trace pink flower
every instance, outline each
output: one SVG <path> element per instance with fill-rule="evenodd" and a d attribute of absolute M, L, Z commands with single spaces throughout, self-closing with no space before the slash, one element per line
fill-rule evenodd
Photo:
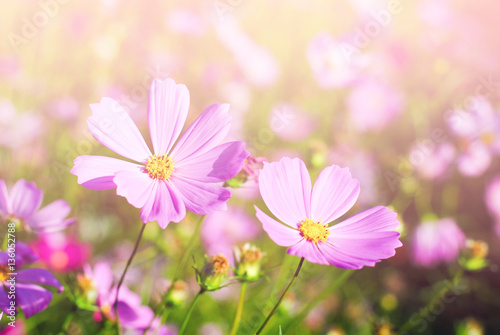
<path fill-rule="evenodd" d="M 90 105 L 94 114 L 88 119 L 89 130 L 100 143 L 119 154 L 135 162 L 100 156 L 81 156 L 75 159 L 75 165 L 70 173 L 78 176 L 78 183 L 92 190 L 117 189 L 117 194 L 126 198 L 131 205 L 141 209 L 141 218 L 145 223 L 156 220 L 161 228 L 166 228 L 169 222 L 179 222 L 186 216 L 186 209 L 198 214 L 207 214 L 217 210 L 226 210 L 226 202 L 231 196 L 229 191 L 218 184 L 235 176 L 242 168 L 248 153 L 244 148 L 244 143 L 239 141 L 220 144 L 230 129 L 229 104 L 215 104 L 207 108 L 178 139 L 187 117 L 189 105 L 189 92 L 184 85 L 175 83 L 171 78 L 163 81 L 155 80 L 151 83 L 148 108 L 148 120 L 154 154 L 149 149 L 139 131 L 127 113 L 111 98 L 103 98 L 100 103 Z"/>
<path fill-rule="evenodd" d="M 12 188 L 9 194 L 4 180 L 0 180 L 0 216 L 8 220 L 20 220 L 24 225 L 26 229 L 39 233 L 46 233 L 58 231 L 63 229 L 75 222 L 75 219 L 66 219 L 71 210 L 67 202 L 63 200 L 57 200 L 42 208 L 40 208 L 43 198 L 43 191 L 37 187 L 33 182 L 27 182 L 23 179 L 19 180 Z"/>
<path fill-rule="evenodd" d="M 99 323 L 104 317 L 114 322 L 115 318 L 115 314 L 113 309 L 116 301 L 116 285 L 113 285 L 113 275 L 108 263 L 100 262 L 95 265 L 93 269 L 88 265 L 84 267 L 84 274 L 78 275 L 78 280 L 80 287 L 86 295 L 92 296 L 91 291 L 96 291 L 97 295 L 96 305 L 99 307 L 99 311 L 95 313 L 94 318 Z M 124 329 L 145 330 L 153 319 L 154 314 L 150 307 L 142 305 L 140 296 L 130 291 L 125 285 L 121 285 L 118 300 L 117 312 L 120 324 Z"/>
<path fill-rule="evenodd" d="M 369 63 L 369 56 L 362 54 L 349 42 L 347 37 L 339 39 L 335 38 L 328 33 L 322 32 L 315 36 L 310 42 L 307 48 L 307 58 L 317 82 L 323 89 L 328 89 L 348 86 L 354 83 L 358 78 L 362 70 L 364 70 Z"/>
<path fill-rule="evenodd" d="M 54 233 L 41 235 L 39 239 L 30 244 L 40 257 L 40 261 L 46 265 L 50 270 L 65 272 L 81 269 L 82 265 L 87 262 L 91 251 L 91 246 L 88 244 L 79 242 L 74 236 L 67 236 L 61 233 Z"/>
<path fill-rule="evenodd" d="M 266 163 L 260 175 L 259 185 L 261 196 L 270 210 L 283 224 L 271 218 L 255 206 L 258 218 L 271 239 L 280 246 L 289 247 L 288 254 L 299 256 L 313 263 L 334 265 L 346 269 L 359 269 L 365 266 L 373 266 L 379 261 L 393 256 L 396 248 L 402 245 L 398 238 L 400 234 L 394 230 L 399 224 L 396 213 L 382 206 L 372 208 L 328 228 L 328 224 L 346 213 L 355 204 L 360 192 L 359 182 L 351 177 L 348 168 L 341 168 L 335 165 L 325 168 L 318 177 L 313 188 L 306 165 L 298 158 L 292 159 L 285 157 L 278 162 Z"/>
<path fill-rule="evenodd" d="M 347 102 L 353 126 L 360 131 L 378 131 L 383 129 L 395 119 L 403 110 L 405 102 L 403 94 L 398 90 L 384 83 L 374 79 L 368 79 L 358 83 L 348 97 Z"/>
<path fill-rule="evenodd" d="M 500 176 L 497 176 L 488 186 L 486 190 L 486 204 L 490 212 L 493 216 L 496 222 L 495 229 L 496 233 L 500 236 Z"/>
<path fill-rule="evenodd" d="M 410 158 L 411 162 L 416 168 L 420 176 L 427 179 L 434 179 L 443 175 L 455 158 L 455 148 L 449 143 L 444 143 L 432 148 L 428 148 L 423 145 L 414 144 L 410 153 Z"/>
<path fill-rule="evenodd" d="M 313 132 L 316 127 L 316 123 L 311 115 L 298 109 L 293 105 L 285 103 L 275 106 L 271 111 L 269 121 L 270 128 L 279 138 L 289 141 L 299 141 L 305 139 Z"/>
<path fill-rule="evenodd" d="M 465 247 L 466 237 L 453 220 L 449 218 L 445 218 L 435 221 L 426 221 L 419 225 L 416 229 L 413 236 L 413 258 L 416 264 L 426 267 L 434 267 L 443 261 L 449 263 L 457 259 L 460 250 Z"/>
<path fill-rule="evenodd" d="M 232 261 L 233 249 L 237 244 L 242 244 L 256 238 L 259 232 L 259 227 L 254 218 L 250 216 L 241 208 L 230 207 L 227 212 L 215 212 L 207 216 L 201 228 L 201 235 L 205 250 L 208 255 L 213 255 L 222 254 Z"/>

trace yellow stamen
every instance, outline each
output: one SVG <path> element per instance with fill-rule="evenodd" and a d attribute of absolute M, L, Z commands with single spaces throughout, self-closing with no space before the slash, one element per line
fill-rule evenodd
<path fill-rule="evenodd" d="M 489 145 L 493 144 L 495 140 L 495 136 L 494 133 L 490 132 L 488 132 L 481 135 L 481 139 L 485 144 Z"/>
<path fill-rule="evenodd" d="M 174 168 L 174 164 L 171 157 L 170 157 L 165 154 L 160 154 L 162 155 L 155 154 L 148 159 L 146 165 L 146 170 L 149 175 L 152 179 L 159 179 L 168 180 L 172 173 Z"/>
<path fill-rule="evenodd" d="M 330 231 L 327 224 L 321 224 L 321 221 L 315 222 L 310 219 L 306 219 L 300 223 L 299 227 L 299 231 L 304 238 L 311 242 L 317 243 L 319 241 L 326 241 L 329 235 L 330 235 Z"/>
<path fill-rule="evenodd" d="M 2 282 L 8 279 L 9 277 L 8 273 L 10 273 L 9 269 L 7 265 L 0 265 L 0 282 Z"/>

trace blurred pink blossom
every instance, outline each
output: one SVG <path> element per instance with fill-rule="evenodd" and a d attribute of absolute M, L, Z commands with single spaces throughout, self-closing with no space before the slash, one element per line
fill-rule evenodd
<path fill-rule="evenodd" d="M 36 140 L 43 130 L 42 123 L 42 119 L 36 114 L 30 111 L 22 113 L 18 113 L 13 104 L 8 100 L 0 100 L 0 146 L 4 146 L 14 150 L 24 147 L 28 147 L 30 143 Z"/>
<path fill-rule="evenodd" d="M 308 137 L 314 130 L 316 126 L 316 122 L 311 115 L 288 103 L 282 103 L 275 106 L 271 111 L 269 117 L 269 125 L 272 131 L 280 138 L 284 140 L 293 142 L 300 141 Z"/>
<path fill-rule="evenodd" d="M 362 131 L 380 131 L 393 121 L 396 117 L 400 115 L 405 106 L 405 98 L 402 92 L 396 88 L 389 85 L 381 81 L 371 78 L 362 81 L 355 86 L 347 99 L 347 104 L 350 114 L 352 123 L 355 129 Z"/>
<path fill-rule="evenodd" d="M 260 45 L 256 42 L 240 28 L 236 22 L 232 20 L 225 20 L 217 26 L 217 34 L 221 43 L 227 47 L 232 53 L 242 73 L 244 78 L 257 87 L 265 88 L 273 85 L 276 81 L 280 73 L 280 64 L 269 50 Z"/>
<path fill-rule="evenodd" d="M 205 33 L 207 29 L 206 24 L 199 15 L 192 11 L 184 9 L 175 9 L 177 10 L 170 11 L 167 17 L 167 24 L 171 31 L 182 34 L 199 36 Z"/>
<path fill-rule="evenodd" d="M 460 252 L 465 246 L 466 238 L 464 234 L 457 225 L 453 219 L 449 218 L 444 218 L 439 220 L 425 221 L 418 226 L 414 232 L 413 237 L 413 260 L 418 265 L 426 267 L 435 267 L 441 262 L 451 263 L 456 260 Z"/>
<path fill-rule="evenodd" d="M 484 173 L 489 167 L 491 163 L 491 154 L 487 147 L 483 143 L 479 141 L 475 141 L 465 145 L 463 150 L 461 154 L 457 159 L 457 165 L 458 169 L 462 175 L 470 177 L 478 176 Z"/>
<path fill-rule="evenodd" d="M 50 234 L 43 234 L 35 241 L 31 245 L 40 258 L 40 261 L 53 271 L 67 272 L 81 269 L 83 265 L 87 262 L 91 252 L 91 247 L 89 244 L 79 242 L 75 236 L 67 236 L 62 233 L 52 233 Z"/>
<path fill-rule="evenodd" d="M 495 221 L 495 230 L 500 238 L 500 176 L 496 176 L 490 183 L 487 187 L 486 192 L 486 204 Z"/>
<path fill-rule="evenodd" d="M 350 43 L 347 37 L 337 39 L 326 32 L 322 32 L 315 36 L 310 42 L 306 50 L 308 62 L 312 69 L 315 79 L 322 88 L 327 89 L 343 87 L 353 84 L 370 62 L 369 56 L 361 53 Z"/>
<path fill-rule="evenodd" d="M 443 175 L 450 166 L 455 157 L 455 148 L 449 143 L 444 143 L 429 149 L 425 148 L 416 144 L 412 148 L 410 154 L 410 158 L 418 173 L 422 178 L 429 179 L 434 179 Z"/>
<path fill-rule="evenodd" d="M 250 241 L 258 236 L 260 228 L 254 218 L 248 214 L 243 209 L 232 206 L 226 211 L 218 211 L 211 214 L 207 215 L 201 229 L 201 236 L 205 248 L 206 254 L 210 255 L 223 254 L 232 264 L 233 260 L 233 248 L 237 245 Z"/>

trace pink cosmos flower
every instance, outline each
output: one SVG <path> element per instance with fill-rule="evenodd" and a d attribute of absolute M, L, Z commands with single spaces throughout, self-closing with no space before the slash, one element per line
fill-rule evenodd
<path fill-rule="evenodd" d="M 284 140 L 296 142 L 305 139 L 313 132 L 316 127 L 316 123 L 312 115 L 300 110 L 294 105 L 287 103 L 282 103 L 275 106 L 271 111 L 269 118 L 269 124 L 272 131 L 279 137 Z"/>
<path fill-rule="evenodd" d="M 416 144 L 412 147 L 409 158 L 412 164 L 416 169 L 421 177 L 428 179 L 434 179 L 443 175 L 455 158 L 455 148 L 450 143 L 446 142 L 432 148 L 428 148 L 423 145 Z"/>
<path fill-rule="evenodd" d="M 449 263 L 457 259 L 460 250 L 465 247 L 466 237 L 452 218 L 445 218 L 435 221 L 426 221 L 419 225 L 416 229 L 413 236 L 413 258 L 416 264 L 426 267 L 434 267 L 443 261 Z"/>
<path fill-rule="evenodd" d="M 393 230 L 399 225 L 396 213 L 382 206 L 372 208 L 330 227 L 328 224 L 346 213 L 354 204 L 358 198 L 360 189 L 358 180 L 352 178 L 348 168 L 341 168 L 335 165 L 325 168 L 318 177 L 313 188 L 306 166 L 300 159 L 284 157 L 279 162 L 265 163 L 260 175 L 259 186 L 262 198 L 274 216 L 285 224 L 280 223 L 262 212 L 259 208 L 255 206 L 257 218 L 262 222 L 263 228 L 274 242 L 280 246 L 289 247 L 288 254 L 299 256 L 313 263 L 334 265 L 346 269 L 359 269 L 365 266 L 374 266 L 377 262 L 395 255 L 395 248 L 403 246 L 399 239 L 400 233 Z"/>
<path fill-rule="evenodd" d="M 395 119 L 403 110 L 405 103 L 404 95 L 397 89 L 381 81 L 372 78 L 364 80 L 357 84 L 347 99 L 347 103 L 353 125 L 357 130 L 364 131 L 378 131 L 383 129 Z"/>
<path fill-rule="evenodd" d="M 231 207 L 225 212 L 218 211 L 208 215 L 203 224 L 201 230 L 201 235 L 205 250 L 208 255 L 213 255 L 222 254 L 232 262 L 233 249 L 237 244 L 241 244 L 249 241 L 255 238 L 259 233 L 259 227 L 255 219 L 248 215 L 243 209 L 235 207 Z"/>
<path fill-rule="evenodd" d="M 226 202 L 231 196 L 229 191 L 218 184 L 235 176 L 241 169 L 248 154 L 243 142 L 237 141 L 220 144 L 230 129 L 229 104 L 215 104 L 208 107 L 187 129 L 183 135 L 179 138 L 187 116 L 189 105 L 189 92 L 184 85 L 175 83 L 171 78 L 161 81 L 156 79 L 151 83 L 148 108 L 148 120 L 154 154 L 149 149 L 139 131 L 127 113 L 111 98 L 103 98 L 101 102 L 90 106 L 93 114 L 88 120 L 89 130 L 100 143 L 119 154 L 135 162 L 100 156 L 81 156 L 75 159 L 75 165 L 70 172 L 78 177 L 78 183 L 90 189 L 96 190 L 117 189 L 117 194 L 126 198 L 131 205 L 141 209 L 141 218 L 145 223 L 156 220 L 161 228 L 166 228 L 169 222 L 179 222 L 186 216 L 186 209 L 198 214 L 207 214 L 216 210 L 226 210 Z"/>
<path fill-rule="evenodd" d="M 33 182 L 27 182 L 23 179 L 19 180 L 12 188 L 9 194 L 4 180 L 0 179 L 0 216 L 7 220 L 19 220 L 24 225 L 25 229 L 39 233 L 46 233 L 59 231 L 65 228 L 69 225 L 75 222 L 75 219 L 66 219 L 71 210 L 67 202 L 59 199 L 40 209 L 43 197 L 43 191 L 37 187 Z"/>
<path fill-rule="evenodd" d="M 80 242 L 73 236 L 67 236 L 61 233 L 42 234 L 38 240 L 34 241 L 31 245 L 40 257 L 40 261 L 46 265 L 50 269 L 54 271 L 66 272 L 78 270 L 87 262 L 91 251 L 91 246 L 88 244 Z"/>
<path fill-rule="evenodd" d="M 496 233 L 500 236 L 500 176 L 497 176 L 488 186 L 486 190 L 486 204 L 489 210 L 492 214 L 496 222 L 495 229 Z"/>
<path fill-rule="evenodd" d="M 63 292 L 64 288 L 56 278 L 47 269 L 33 268 L 21 269 L 26 265 L 33 263 L 38 260 L 32 249 L 22 242 L 17 242 L 14 248 L 10 248 L 0 253 L 0 283 L 2 287 L 0 289 L 0 307 L 4 313 L 11 315 L 11 299 L 9 299 L 8 293 L 12 285 L 15 285 L 16 301 L 16 307 L 20 307 L 27 319 L 47 308 L 51 301 L 52 295 L 51 291 L 46 289 L 41 285 L 56 288 L 59 293 Z M 11 270 L 12 263 L 9 262 L 9 255 L 12 251 L 9 249 L 14 249 L 15 257 L 15 268 Z M 10 275 L 13 271 L 17 275 Z M 13 282 L 10 279 L 15 278 Z"/>
<path fill-rule="evenodd" d="M 78 277 L 79 286 L 87 296 L 93 296 L 92 291 L 96 290 L 97 296 L 96 305 L 100 308 L 94 315 L 94 319 L 98 322 L 105 317 L 114 323 L 115 317 L 113 307 L 116 301 L 116 285 L 113 285 L 113 275 L 109 263 L 101 262 L 95 265 L 93 269 L 87 264 L 84 268 L 84 275 L 80 274 Z M 119 293 L 117 311 L 120 324 L 124 329 L 141 330 L 145 330 L 153 319 L 154 315 L 153 311 L 147 306 L 143 306 L 141 302 L 141 298 L 136 294 L 128 289 L 125 285 L 121 285 Z"/>

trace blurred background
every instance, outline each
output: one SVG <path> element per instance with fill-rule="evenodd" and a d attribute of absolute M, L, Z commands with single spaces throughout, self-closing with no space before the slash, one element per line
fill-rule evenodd
<path fill-rule="evenodd" d="M 32 181 L 44 191 L 44 205 L 59 198 L 69 202 L 77 223 L 57 236 L 26 236 L 25 241 L 40 253 L 40 263 L 71 284 L 86 262 L 109 261 L 117 277 L 122 271 L 140 227 L 139 212 L 111 190 L 98 192 L 84 189 L 69 172 L 77 155 L 115 155 L 92 138 L 85 121 L 91 114 L 89 105 L 111 96 L 127 110 L 149 142 L 146 111 L 149 86 L 153 78 L 170 78 L 187 86 L 192 97 L 187 125 L 212 103 L 230 102 L 233 121 L 229 138 L 243 140 L 254 157 L 274 161 L 286 156 L 303 158 L 315 178 L 324 167 L 333 164 L 348 167 L 361 184 L 361 194 L 352 214 L 377 205 L 391 206 L 400 216 L 403 246 L 391 260 L 351 273 L 331 267 L 308 264 L 266 333 L 277 334 L 280 324 L 284 334 L 384 334 L 410 323 L 413 328 L 407 334 L 498 334 L 500 330 L 500 243 L 500 71 L 499 4 L 492 0 L 480 2 L 443 0 L 258 1 L 240 0 L 176 1 L 85 1 L 41 0 L 36 2 L 2 1 L 0 11 L 0 176 L 10 188 L 19 178 Z M 254 215 L 253 204 L 262 205 L 255 176 L 248 174 L 239 188 L 234 188 L 228 211 L 206 217 L 194 255 L 202 263 L 203 254 L 223 253 L 230 258 L 232 247 L 253 241 L 265 254 L 267 277 L 250 286 L 239 334 L 249 334 L 263 321 L 261 311 L 286 284 L 298 261 L 268 239 Z M 155 307 L 165 290 L 198 219 L 190 214 L 182 224 L 170 224 L 165 231 L 150 223 L 133 266 L 127 276 L 126 284 L 142 297 L 143 304 Z M 188 334 L 228 334 L 239 292 L 233 285 L 203 299 L 193 314 Z M 58 334 L 72 305 L 65 294 L 56 296 L 47 310 L 21 323 L 26 334 Z M 101 327 L 89 311 L 80 311 L 65 327 L 69 334 L 94 334 Z M 188 303 L 198 290 L 190 263 L 183 272 Z M 186 303 L 173 310 L 167 321 L 174 333 L 186 310 Z M 426 316 L 415 314 L 428 305 Z"/>

